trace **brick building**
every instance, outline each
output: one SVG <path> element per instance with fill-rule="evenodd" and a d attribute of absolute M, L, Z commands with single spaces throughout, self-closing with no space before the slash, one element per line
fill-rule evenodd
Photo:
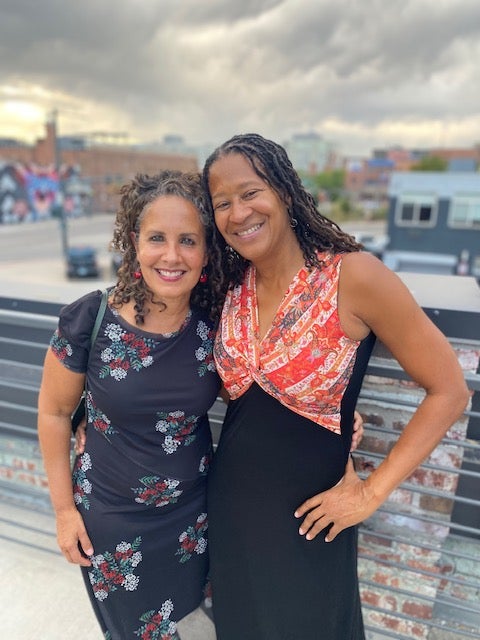
<path fill-rule="evenodd" d="M 154 173 L 167 168 L 189 171 L 198 171 L 197 157 L 190 155 L 160 153 L 150 150 L 143 150 L 126 144 L 114 143 L 109 139 L 95 141 L 88 137 L 81 136 L 57 138 L 55 118 L 47 120 L 45 137 L 39 140 L 32 146 L 24 145 L 12 140 L 0 140 L 0 160 L 45 166 L 65 165 L 78 167 L 81 177 L 91 185 L 92 200 L 91 205 L 93 212 L 113 212 L 117 209 L 119 187 L 139 172 Z"/>

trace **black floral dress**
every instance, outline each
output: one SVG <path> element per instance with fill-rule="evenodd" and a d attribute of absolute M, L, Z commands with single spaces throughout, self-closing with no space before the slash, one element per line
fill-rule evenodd
<path fill-rule="evenodd" d="M 82 570 L 92 604 L 106 639 L 170 640 L 176 638 L 176 623 L 200 604 L 205 589 L 208 569 L 206 497 L 206 475 L 212 455 L 212 444 L 207 412 L 215 400 L 220 386 L 212 356 L 213 326 L 203 313 L 192 311 L 179 331 L 168 335 L 157 335 L 140 330 L 124 321 L 114 309 L 107 307 L 88 365 L 87 380 L 87 441 L 84 453 L 76 458 L 73 469 L 74 498 L 94 547 L 91 566 Z M 91 331 L 99 305 L 101 292 L 96 290 L 62 309 L 58 328 L 51 342 L 52 350 L 65 366 L 75 372 L 86 372 Z"/>

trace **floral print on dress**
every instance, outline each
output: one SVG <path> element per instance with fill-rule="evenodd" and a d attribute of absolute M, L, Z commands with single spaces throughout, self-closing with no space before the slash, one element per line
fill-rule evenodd
<path fill-rule="evenodd" d="M 92 394 L 88 390 L 87 395 L 87 408 L 89 423 L 100 433 L 106 437 L 118 433 L 112 426 L 109 418 L 94 404 Z"/>
<path fill-rule="evenodd" d="M 77 506 L 83 506 L 87 511 L 90 507 L 89 495 L 92 491 L 92 485 L 87 477 L 86 472 L 92 468 L 91 459 L 89 453 L 84 453 L 78 457 L 75 463 L 72 475 L 73 489 L 73 495 L 74 501 Z"/>
<path fill-rule="evenodd" d="M 204 376 L 208 372 L 215 372 L 216 370 L 213 354 L 213 346 L 215 334 L 215 331 L 207 326 L 206 323 L 200 320 L 197 325 L 197 335 L 201 338 L 202 342 L 201 346 L 196 349 L 195 352 L 196 359 L 202 363 L 198 368 L 198 372 L 200 377 Z"/>
<path fill-rule="evenodd" d="M 176 632 L 177 626 L 173 620 L 170 620 L 170 616 L 173 611 L 174 607 L 172 600 L 168 599 L 162 605 L 159 611 L 151 610 L 147 611 L 140 617 L 140 621 L 144 623 L 141 627 L 134 632 L 141 640 L 178 640 L 178 636 Z"/>
<path fill-rule="evenodd" d="M 61 336 L 58 327 L 54 333 L 50 341 L 50 345 L 52 350 L 58 359 L 65 364 L 66 358 L 73 355 L 73 350 L 71 345 L 66 338 Z"/>
<path fill-rule="evenodd" d="M 201 461 L 200 459 L 199 470 L 200 474 L 205 475 L 207 474 L 209 469 L 212 457 L 211 453 L 206 455 L 202 456 Z"/>
<path fill-rule="evenodd" d="M 101 351 L 101 359 L 105 364 L 100 368 L 99 377 L 102 379 L 110 376 L 119 381 L 123 379 L 127 376 L 127 372 L 131 369 L 138 371 L 149 366 L 153 363 L 153 359 L 150 353 L 156 342 L 154 339 L 137 336 L 133 333 L 125 331 L 120 325 L 114 323 L 110 323 L 106 326 L 104 334 L 112 341 L 110 345 Z"/>
<path fill-rule="evenodd" d="M 158 412 L 156 417 L 160 418 L 155 427 L 157 431 L 166 435 L 162 444 L 163 450 L 168 454 L 174 453 L 180 445 L 189 446 L 195 440 L 196 436 L 193 432 L 195 429 L 199 417 L 194 415 L 186 417 L 183 411 L 178 410 L 170 413 L 164 412 Z"/>
<path fill-rule="evenodd" d="M 154 504 L 157 507 L 162 507 L 177 502 L 178 498 L 184 491 L 177 488 L 181 481 L 170 478 L 161 478 L 157 476 L 145 476 L 139 480 L 145 486 L 131 489 L 137 496 L 134 501 L 141 504 L 150 505 Z"/>
<path fill-rule="evenodd" d="M 180 562 L 183 563 L 190 559 L 194 553 L 201 555 L 207 550 L 207 543 L 206 532 L 208 528 L 207 515 L 206 513 L 201 513 L 198 517 L 195 524 L 188 526 L 186 530 L 181 533 L 178 539 L 180 543 L 180 546 L 175 555 L 180 555 Z"/>
<path fill-rule="evenodd" d="M 342 256 L 319 252 L 317 255 L 321 266 L 310 269 L 303 267 L 297 272 L 288 289 L 266 334 L 260 339 L 255 269 L 251 264 L 247 269 L 242 283 L 229 290 L 224 303 L 221 320 L 214 347 L 214 353 L 217 369 L 231 398 L 237 399 L 255 382 L 270 395 L 292 410 L 338 435 L 341 431 L 340 420 L 340 408 L 345 388 L 351 374 L 360 342 L 349 338 L 342 330 L 337 307 L 338 285 Z"/>
<path fill-rule="evenodd" d="M 90 557 L 92 564 L 92 570 L 88 572 L 89 577 L 95 598 L 101 601 L 105 600 L 111 593 L 122 587 L 127 591 L 133 591 L 137 589 L 139 582 L 139 577 L 135 575 L 133 571 L 142 560 L 142 554 L 139 550 L 141 543 L 141 537 L 139 536 L 131 543 L 123 541 L 116 546 L 115 553 L 106 550 L 103 554 L 94 555 Z"/>

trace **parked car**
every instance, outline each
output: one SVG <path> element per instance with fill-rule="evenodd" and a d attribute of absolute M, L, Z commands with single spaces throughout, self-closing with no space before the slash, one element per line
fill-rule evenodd
<path fill-rule="evenodd" d="M 389 241 L 388 236 L 384 235 L 378 235 L 366 232 L 359 232 L 354 234 L 356 240 L 364 246 L 364 250 L 369 252 L 376 256 L 377 258 L 382 259 L 383 254 L 387 246 Z"/>
<path fill-rule="evenodd" d="M 81 278 L 85 277 L 98 278 L 100 274 L 100 270 L 98 265 L 96 251 L 92 246 L 79 246 L 75 247 L 70 247 L 67 252 L 67 278 Z"/>

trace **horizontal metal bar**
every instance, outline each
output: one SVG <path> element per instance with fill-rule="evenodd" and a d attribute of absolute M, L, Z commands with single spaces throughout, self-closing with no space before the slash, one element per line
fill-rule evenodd
<path fill-rule="evenodd" d="M 478 632 L 472 627 L 469 629 L 459 629 L 447 624 L 437 622 L 433 620 L 427 620 L 387 609 L 379 607 L 375 607 L 366 603 L 362 603 L 362 608 L 374 611 L 396 618 L 423 625 L 429 628 L 441 629 L 444 632 L 449 632 L 459 634 L 465 638 L 471 638 L 478 640 L 479 638 Z M 369 625 L 369 630 L 380 634 L 384 632 L 384 627 L 376 627 Z M 394 637 L 402 637 L 411 640 L 411 636 L 391 636 Z"/>
<path fill-rule="evenodd" d="M 455 558 L 464 559 L 469 561 L 478 562 L 478 556 L 474 556 L 445 548 L 441 546 L 430 545 L 422 542 L 413 541 L 408 539 L 395 536 L 374 530 L 360 528 L 361 534 L 382 539 L 417 548 L 441 553 L 443 555 L 447 555 Z"/>
<path fill-rule="evenodd" d="M 404 571 L 437 579 L 442 581 L 474 588 L 477 589 L 480 587 L 480 582 L 474 582 L 464 579 L 456 578 L 453 576 L 449 576 L 443 573 L 437 573 L 416 567 L 412 567 L 408 565 L 389 560 L 374 554 L 370 555 L 363 553 L 359 553 L 357 558 L 364 560 L 368 560 L 380 565 L 395 568 Z"/>
<path fill-rule="evenodd" d="M 420 402 L 413 402 L 410 400 L 404 400 L 396 396 L 379 396 L 379 394 L 362 389 L 359 395 L 359 401 L 363 400 L 379 406 L 385 405 L 389 408 L 394 407 L 401 407 L 415 409 L 419 408 Z M 477 418 L 480 417 L 480 411 L 465 410 L 462 415 L 469 417 Z"/>
<path fill-rule="evenodd" d="M 448 499 L 456 502 L 470 505 L 476 507 L 480 507 L 480 500 L 477 500 L 454 494 L 450 494 L 423 486 L 405 482 L 403 482 L 397 487 L 411 492 L 429 496 Z M 363 479 L 367 478 L 370 474 L 359 470 L 358 475 Z"/>
<path fill-rule="evenodd" d="M 15 434 L 18 434 L 22 436 L 28 436 L 37 439 L 38 435 L 37 430 L 32 428 L 14 424 L 0 421 L 0 431 L 3 430 L 11 432 Z"/>
<path fill-rule="evenodd" d="M 480 479 L 480 472 L 467 470 L 460 467 L 447 467 L 440 465 L 433 465 L 424 461 L 418 468 L 439 471 L 453 475 L 466 476 Z M 385 455 L 365 449 L 357 448 L 353 454 L 378 459 L 385 459 Z"/>
<path fill-rule="evenodd" d="M 366 375 L 397 380 L 412 381 L 412 378 L 394 361 L 387 363 L 379 363 L 371 359 L 367 368 Z M 469 388 L 474 391 L 480 390 L 480 375 L 476 373 L 464 372 L 464 378 Z"/>
<path fill-rule="evenodd" d="M 41 314 L 29 313 L 4 309 L 0 309 L 0 324 L 7 324 L 17 326 L 21 326 L 45 329 L 50 329 L 55 330 L 58 323 L 58 316 L 50 316 Z"/>
<path fill-rule="evenodd" d="M 455 440 L 448 438 L 444 437 L 441 442 L 441 444 L 459 447 L 467 449 L 480 450 L 480 443 L 475 442 L 470 439 L 466 440 Z M 383 433 L 389 435 L 395 435 L 399 437 L 401 433 L 391 429 L 377 426 L 369 423 L 365 423 L 364 428 L 365 432 L 370 432 Z"/>
<path fill-rule="evenodd" d="M 2 343 L 7 344 L 28 347 L 33 349 L 45 351 L 48 347 L 48 343 L 38 342 L 34 342 L 26 340 L 22 340 L 11 338 L 5 338 L 0 335 L 0 344 Z"/>
<path fill-rule="evenodd" d="M 446 605 L 460 611 L 471 612 L 480 614 L 480 607 L 470 606 L 465 605 L 454 599 L 444 599 L 440 597 L 424 595 L 420 593 L 388 585 L 383 584 L 369 580 L 361 579 L 359 583 L 373 588 L 376 590 L 382 590 L 401 595 L 404 595 L 412 599 L 425 601 L 434 604 Z"/>
<path fill-rule="evenodd" d="M 441 521 L 441 520 L 418 514 L 413 514 L 406 512 L 402 512 L 397 510 L 389 509 L 387 505 L 392 503 L 387 502 L 379 507 L 378 511 L 384 512 L 396 516 L 409 519 L 436 525 L 460 531 L 480 537 L 480 529 L 458 524 L 458 523 L 451 521 Z"/>
<path fill-rule="evenodd" d="M 28 413 L 35 414 L 37 413 L 37 408 L 35 407 L 31 407 L 24 404 L 12 403 L 5 401 L 0 401 L 0 408 L 2 407 L 12 409 L 17 409 Z"/>

